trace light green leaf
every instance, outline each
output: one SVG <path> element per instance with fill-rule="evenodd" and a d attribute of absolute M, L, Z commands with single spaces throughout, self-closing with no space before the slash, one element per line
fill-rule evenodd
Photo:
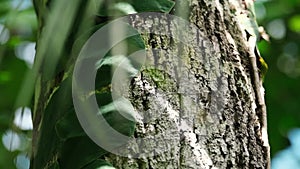
<path fill-rule="evenodd" d="M 291 30 L 295 32 L 300 32 L 300 15 L 295 15 L 289 19 L 288 25 Z"/>

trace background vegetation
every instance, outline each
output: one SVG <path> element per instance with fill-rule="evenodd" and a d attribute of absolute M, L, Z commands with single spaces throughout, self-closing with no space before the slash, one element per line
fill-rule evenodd
<path fill-rule="evenodd" d="M 270 67 L 265 80 L 266 98 L 268 113 L 268 122 L 269 136 L 271 147 L 271 153 L 273 160 L 272 168 L 299 168 L 300 154 L 298 150 L 300 150 L 300 53 L 300 0 L 256 0 L 256 13 L 259 25 L 262 25 L 270 36 L 270 42 L 262 41 L 259 44 L 260 52 Z M 29 165 L 31 131 L 32 127 L 30 105 L 17 105 L 17 100 L 22 98 L 18 97 L 22 85 L 27 73 L 31 69 L 35 52 L 35 44 L 37 28 L 37 20 L 32 5 L 31 0 L 0 0 L 0 136 L 1 140 L 0 145 L 0 168 L 12 169 L 10 168 L 26 169 Z"/>

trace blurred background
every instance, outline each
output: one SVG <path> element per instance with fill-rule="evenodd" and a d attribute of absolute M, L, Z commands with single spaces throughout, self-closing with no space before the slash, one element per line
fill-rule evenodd
<path fill-rule="evenodd" d="M 300 168 L 300 0 L 256 0 L 256 12 L 258 24 L 264 27 L 270 38 L 270 42 L 264 41 L 259 42 L 259 48 L 262 55 L 268 64 L 269 70 L 266 76 L 264 85 L 266 90 L 266 100 L 268 112 L 268 120 L 269 140 L 271 145 L 272 169 L 295 169 Z M 33 63 L 35 52 L 35 44 L 37 28 L 37 21 L 31 0 L 0 0 L 0 139 L 0 168 L 11 169 L 29 169 L 29 160 L 32 124 L 31 119 L 31 111 L 29 107 L 20 107 L 16 106 L 16 101 L 26 75 L 31 68 Z"/>

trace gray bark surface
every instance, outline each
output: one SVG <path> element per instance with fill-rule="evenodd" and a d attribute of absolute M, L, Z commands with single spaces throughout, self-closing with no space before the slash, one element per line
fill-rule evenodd
<path fill-rule="evenodd" d="M 143 36 L 148 50 L 147 55 L 149 63 L 155 66 L 144 66 L 138 76 L 133 79 L 127 96 L 135 108 L 145 119 L 138 121 L 135 137 L 145 138 L 146 142 L 140 143 L 132 142 L 128 143 L 128 157 L 122 157 L 111 154 L 106 156 L 106 160 L 112 163 L 115 168 L 123 168 L 156 169 L 167 168 L 171 169 L 178 168 L 208 169 L 243 168 L 269 168 L 269 151 L 268 142 L 262 138 L 261 127 L 261 117 L 257 110 L 258 105 L 256 93 L 253 82 L 252 69 L 249 57 L 252 53 L 247 46 L 247 40 L 238 23 L 238 15 L 247 8 L 242 1 L 229 1 L 189 0 L 186 5 L 191 9 L 187 17 L 188 21 L 198 27 L 190 32 L 181 33 L 181 37 L 190 40 L 189 44 L 180 43 L 176 38 L 145 33 Z M 151 16 L 139 17 L 131 16 L 131 24 L 142 32 L 153 30 L 170 33 L 169 35 L 174 37 L 178 35 L 178 27 L 188 30 L 191 26 L 167 21 L 167 17 L 158 18 Z M 135 159 L 129 155 L 139 152 L 139 158 Z M 165 49 L 158 52 L 152 49 Z M 157 27 L 154 25 L 166 25 Z M 143 144 L 143 148 L 137 146 Z M 155 147 L 152 151 L 149 147 Z"/>

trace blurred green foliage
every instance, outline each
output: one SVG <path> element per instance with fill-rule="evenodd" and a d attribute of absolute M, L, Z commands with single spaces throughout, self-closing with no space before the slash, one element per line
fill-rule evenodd
<path fill-rule="evenodd" d="M 300 83 L 300 17 L 299 13 L 300 9 L 300 0 L 280 0 L 258 1 L 256 2 L 256 8 L 258 23 L 265 28 L 267 33 L 270 35 L 271 40 L 270 42 L 262 41 L 259 44 L 259 48 L 262 55 L 268 64 L 269 68 L 264 85 L 266 90 L 266 100 L 268 112 L 268 125 L 269 139 L 271 146 L 271 155 L 274 156 L 278 151 L 283 149 L 289 145 L 289 141 L 287 135 L 290 130 L 294 128 L 300 127 L 300 89 L 299 91 Z"/>
<path fill-rule="evenodd" d="M 17 0 L 0 0 L 0 134 L 1 138 L 0 149 L 0 168 L 4 168 L 9 169 L 16 168 L 15 164 L 21 162 L 16 160 L 18 155 L 25 154 L 25 155 L 29 153 L 30 145 L 21 145 L 24 143 L 7 145 L 11 139 L 21 138 L 21 140 L 30 140 L 31 132 L 27 130 L 22 131 L 13 123 L 14 117 L 14 112 L 18 109 L 14 105 L 15 101 L 18 96 L 18 93 L 22 86 L 23 78 L 26 72 L 30 69 L 30 65 L 26 59 L 22 58 L 23 54 L 21 50 L 24 49 L 26 43 L 33 43 L 35 40 L 35 34 L 37 26 L 36 17 L 30 0 L 23 1 Z M 21 133 L 18 135 L 10 135 L 9 129 L 17 133 Z M 26 167 L 22 161 L 22 164 L 17 164 L 23 167 Z M 8 139 L 5 146 L 5 138 Z M 8 149 L 15 150 L 12 152 L 8 150 Z"/>
<path fill-rule="evenodd" d="M 300 0 L 256 0 L 256 10 L 258 23 L 264 27 L 271 38 L 271 42 L 261 41 L 259 44 L 259 48 L 263 57 L 268 64 L 269 68 L 264 84 L 266 89 L 266 99 L 268 111 L 268 125 L 272 156 L 289 145 L 287 134 L 291 129 L 300 127 L 300 92 L 299 88 L 300 84 Z M 30 0 L 0 0 L 0 135 L 1 139 L 0 148 L 0 168 L 10 169 L 15 168 L 16 157 L 20 154 L 30 154 L 30 144 L 25 147 L 20 147 L 11 152 L 4 146 L 3 137 L 9 129 L 17 133 L 23 133 L 22 136 L 26 139 L 30 139 L 31 132 L 27 130 L 22 130 L 13 123 L 14 119 L 14 113 L 18 107 L 15 107 L 15 101 L 22 86 L 26 72 L 30 70 L 31 66 L 30 60 L 24 56 L 20 56 L 20 53 L 24 53 L 29 43 L 34 43 L 36 39 L 37 25 L 37 20 Z"/>

